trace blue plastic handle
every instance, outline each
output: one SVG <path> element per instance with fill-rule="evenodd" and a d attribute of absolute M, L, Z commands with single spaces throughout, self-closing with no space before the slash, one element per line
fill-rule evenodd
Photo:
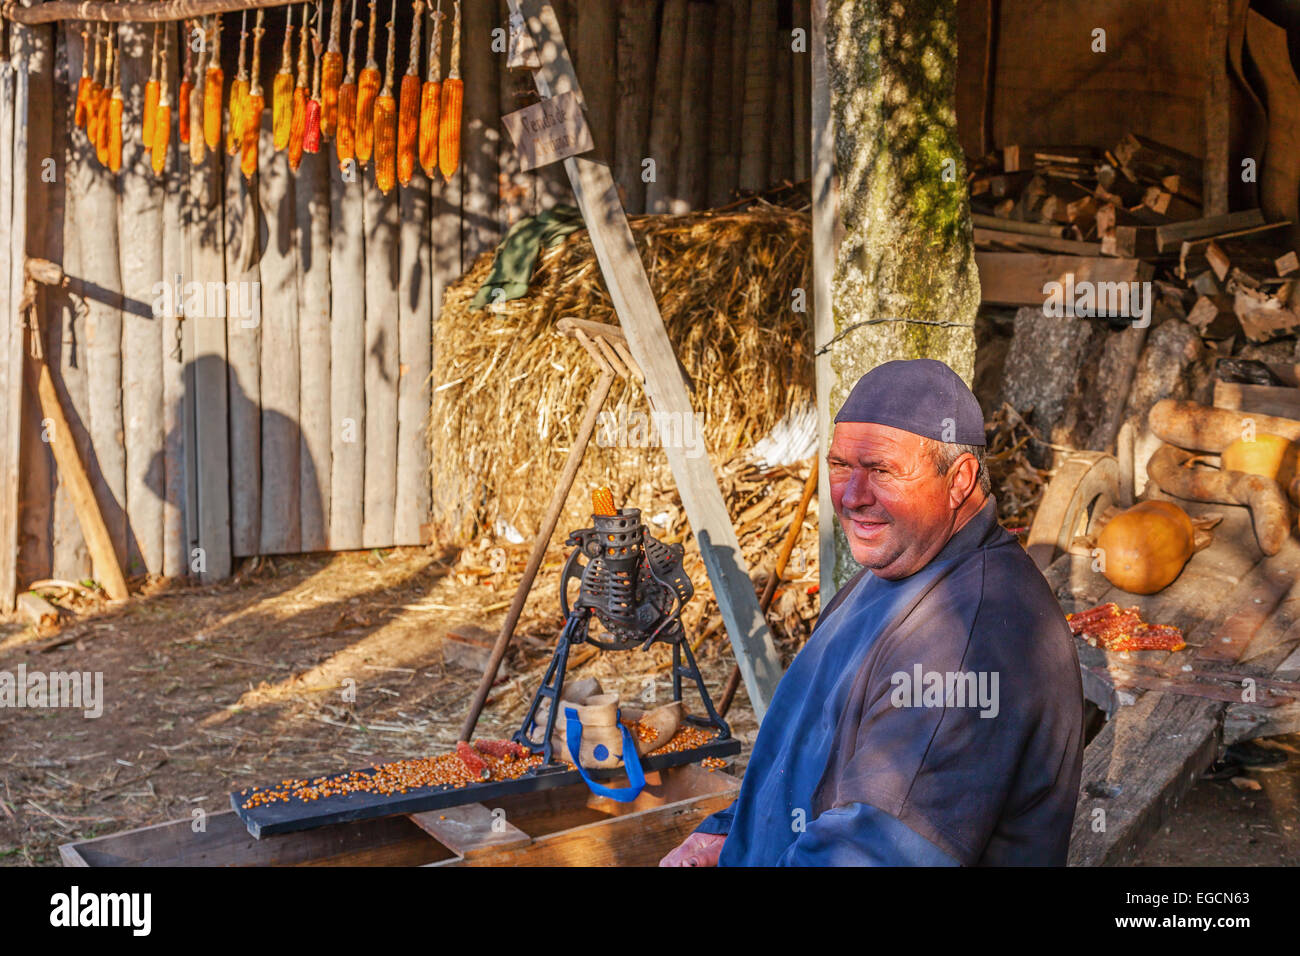
<path fill-rule="evenodd" d="M 567 706 L 564 711 L 566 720 L 566 741 L 570 756 L 583 779 L 594 794 L 620 802 L 631 803 L 641 792 L 647 784 L 631 732 L 625 725 L 619 722 L 623 743 L 623 760 L 630 786 L 625 788 L 612 788 L 601 785 L 592 779 L 580 761 L 582 726 L 576 710 Z"/>

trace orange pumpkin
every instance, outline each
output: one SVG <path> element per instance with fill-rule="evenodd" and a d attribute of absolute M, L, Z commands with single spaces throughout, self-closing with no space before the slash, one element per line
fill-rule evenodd
<path fill-rule="evenodd" d="M 1177 505 L 1164 501 L 1144 501 L 1115 516 L 1104 528 L 1096 541 L 1104 556 L 1104 575 L 1115 586 L 1135 594 L 1151 594 L 1163 589 L 1175 580 L 1194 551 L 1194 528 L 1188 515 Z"/>

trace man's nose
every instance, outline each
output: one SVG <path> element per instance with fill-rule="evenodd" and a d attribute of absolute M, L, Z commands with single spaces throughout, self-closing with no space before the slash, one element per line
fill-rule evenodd
<path fill-rule="evenodd" d="M 841 498 L 842 508 L 849 510 L 856 510 L 863 507 L 869 507 L 875 503 L 875 498 L 868 470 L 857 468 L 851 470 Z"/>

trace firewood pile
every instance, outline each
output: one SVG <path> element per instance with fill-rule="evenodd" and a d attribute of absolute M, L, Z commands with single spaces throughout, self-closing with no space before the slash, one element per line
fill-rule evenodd
<path fill-rule="evenodd" d="M 986 303 L 1026 306 L 1044 304 L 1043 283 L 1068 271 L 1097 282 L 1155 282 L 1160 300 L 1208 341 L 1266 342 L 1292 333 L 1300 324 L 1300 270 L 1296 247 L 1292 222 L 1267 222 L 1259 208 L 1205 216 L 1200 159 L 1131 132 L 1112 148 L 1010 146 L 977 166 L 970 179 L 975 239 Z M 1090 314 L 1103 314 L 1102 302 Z"/>

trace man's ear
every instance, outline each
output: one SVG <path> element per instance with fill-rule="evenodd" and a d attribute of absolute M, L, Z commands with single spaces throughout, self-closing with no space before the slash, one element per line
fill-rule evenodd
<path fill-rule="evenodd" d="M 963 505 L 978 485 L 979 463 L 975 456 L 969 453 L 963 453 L 948 470 L 949 483 L 948 488 L 949 492 L 950 504 L 954 511 Z"/>

